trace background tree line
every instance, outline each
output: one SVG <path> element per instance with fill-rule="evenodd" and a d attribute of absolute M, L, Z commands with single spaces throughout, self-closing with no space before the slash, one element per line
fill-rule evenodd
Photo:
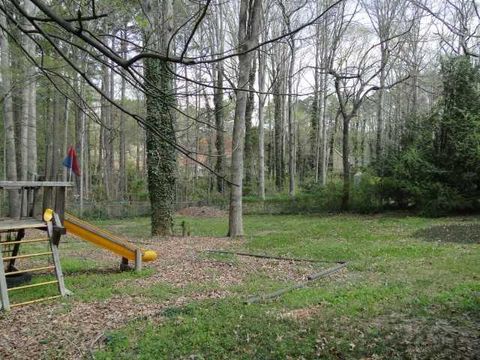
<path fill-rule="evenodd" d="M 433 214 L 459 210 L 472 210 L 479 207 L 480 140 L 478 59 L 480 52 L 478 3 L 474 0 L 450 0 L 442 3 L 426 0 L 316 0 L 192 1 L 188 0 L 134 1 L 99 0 L 51 2 L 36 0 L 0 1 L 2 130 L 5 140 L 2 144 L 3 177 L 10 180 L 24 180 L 39 176 L 54 180 L 69 176 L 62 164 L 68 145 L 75 145 L 82 168 L 73 200 L 151 200 L 153 234 L 165 234 L 170 231 L 175 202 L 207 199 L 230 205 L 230 236 L 242 235 L 242 198 L 264 200 L 272 197 L 301 200 L 325 203 L 325 208 L 376 211 L 388 208 L 416 208 Z"/>

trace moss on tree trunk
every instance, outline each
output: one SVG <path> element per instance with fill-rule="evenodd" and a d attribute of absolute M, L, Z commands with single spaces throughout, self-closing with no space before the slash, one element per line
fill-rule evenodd
<path fill-rule="evenodd" d="M 176 157 L 174 148 L 167 142 L 175 143 L 174 116 L 171 111 L 174 101 L 172 93 L 172 78 L 168 68 L 168 63 L 155 59 L 146 59 L 145 64 L 145 73 L 147 94 L 146 98 L 147 114 L 146 122 L 153 128 L 158 130 L 159 135 L 147 128 L 146 136 L 148 187 L 151 206 L 151 217 L 152 235 L 170 235 L 173 221 L 175 194 L 176 168 Z"/>

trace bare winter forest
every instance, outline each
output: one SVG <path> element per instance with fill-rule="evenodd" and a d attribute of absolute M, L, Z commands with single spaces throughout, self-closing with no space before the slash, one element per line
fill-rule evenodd
<path fill-rule="evenodd" d="M 179 204 L 200 202 L 229 207 L 229 236 L 243 235 L 242 200 L 254 204 L 272 202 L 285 211 L 294 206 L 307 212 L 348 210 L 373 213 L 391 208 L 409 209 L 433 215 L 478 209 L 480 158 L 479 91 L 480 21 L 479 4 L 474 0 L 310 0 L 196 1 L 186 0 L 130 1 L 108 0 L 71 1 L 13 0 L 0 2 L 2 133 L 2 177 L 7 180 L 56 179 L 74 180 L 77 186 L 70 203 L 80 212 L 89 211 L 100 216 L 112 204 L 128 207 L 149 200 L 153 235 L 170 233 L 173 213 Z M 80 169 L 74 174 L 61 164 L 71 145 L 76 152 Z"/>
<path fill-rule="evenodd" d="M 0 0 L 0 198 L 0 359 L 333 359 L 444 359 L 480 360 L 480 0 Z"/>

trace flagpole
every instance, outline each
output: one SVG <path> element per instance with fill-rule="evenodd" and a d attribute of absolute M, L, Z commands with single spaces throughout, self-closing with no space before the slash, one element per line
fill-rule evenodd
<path fill-rule="evenodd" d="M 72 176 L 73 160 L 73 151 L 71 151 L 70 161 L 70 165 L 71 165 L 69 169 L 69 172 L 68 181 L 72 181 Z"/>
<path fill-rule="evenodd" d="M 84 161 L 84 149 L 85 143 L 84 145 L 85 131 L 85 115 L 82 110 L 81 115 L 81 132 L 80 137 L 81 135 L 80 142 L 80 215 L 83 216 L 83 211 L 84 203 L 83 199 L 84 195 Z"/>
<path fill-rule="evenodd" d="M 65 166 L 64 164 L 63 167 L 63 179 L 64 181 L 68 181 L 68 170 Z M 67 151 L 67 158 L 68 156 L 68 149 Z"/>

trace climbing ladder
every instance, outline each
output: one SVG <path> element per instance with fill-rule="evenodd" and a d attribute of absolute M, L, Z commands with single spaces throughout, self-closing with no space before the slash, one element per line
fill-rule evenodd
<path fill-rule="evenodd" d="M 53 241 L 53 224 L 49 222 L 41 224 L 39 221 L 39 227 L 47 228 L 48 237 L 31 239 L 23 239 L 24 233 L 23 229 L 19 230 L 15 241 L 4 241 L 0 242 L 0 256 L 3 264 L 7 263 L 6 272 L 4 266 L 0 266 L 0 291 L 2 306 L 3 310 L 8 311 L 10 308 L 54 299 L 69 294 L 65 287 L 58 250 L 58 246 Z M 60 294 L 17 303 L 10 303 L 10 299 L 9 295 L 13 292 L 24 289 L 35 288 L 44 286 L 52 285 L 56 283 Z M 52 272 L 56 275 L 56 280 L 47 281 L 19 286 L 8 287 L 7 280 L 8 276 L 30 273 L 48 272 Z M 51 258 L 53 265 L 49 265 L 18 270 L 14 266 L 16 260 L 22 259 L 37 258 L 35 257 L 47 258 Z M 29 245 L 49 242 L 50 251 L 46 251 L 24 254 L 18 254 L 18 248 L 22 245 Z M 6 228 L 0 224 L 0 230 Z M 8 247 L 10 247 L 11 251 L 7 251 Z"/>
<path fill-rule="evenodd" d="M 14 217 L 0 219 L 0 234 L 8 234 L 6 241 L 0 240 L 0 291 L 1 309 L 7 312 L 10 308 L 53 299 L 68 295 L 69 291 L 65 287 L 61 266 L 58 247 L 61 238 L 66 232 L 63 226 L 63 213 L 65 198 L 65 188 L 72 185 L 70 183 L 56 182 L 0 182 L 0 187 L 9 191 L 18 191 L 21 205 L 19 213 Z M 58 295 L 44 297 L 22 302 L 10 303 L 10 295 L 14 292 L 24 289 L 37 288 L 56 284 L 58 289 Z M 56 279 L 42 282 L 16 286 L 8 286 L 7 278 L 24 274 L 37 273 L 45 274 L 49 272 L 53 273 Z M 37 258 L 49 260 L 46 265 L 33 267 L 26 269 L 16 269 L 15 264 L 16 260 L 30 259 Z M 41 243 L 49 243 L 49 251 L 43 251 L 28 253 L 20 253 L 20 248 Z M 47 236 L 36 238 L 24 238 L 27 230 L 45 231 Z M 36 201 L 39 190 L 43 190 L 43 206 L 37 209 Z M 61 212 L 54 212 L 51 208 L 59 209 Z M 14 239 L 9 238 L 11 234 L 16 234 Z"/>

